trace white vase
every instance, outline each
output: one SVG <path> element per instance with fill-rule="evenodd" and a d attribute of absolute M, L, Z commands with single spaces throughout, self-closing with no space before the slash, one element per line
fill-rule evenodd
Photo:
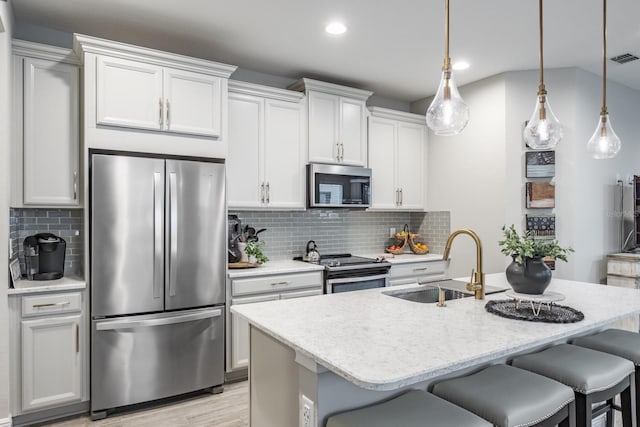
<path fill-rule="evenodd" d="M 241 257 L 240 262 L 249 262 L 249 258 L 246 252 L 246 243 L 244 242 L 237 242 L 238 248 L 241 254 Z"/>

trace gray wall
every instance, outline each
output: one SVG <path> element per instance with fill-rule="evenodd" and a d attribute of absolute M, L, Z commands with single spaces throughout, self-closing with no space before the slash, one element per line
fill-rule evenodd
<path fill-rule="evenodd" d="M 306 211 L 283 212 L 271 211 L 253 211 L 229 212 L 238 215 L 244 225 L 249 224 L 257 229 L 264 228 L 268 229 L 259 236 L 265 243 L 265 252 L 271 260 L 289 259 L 303 255 L 308 240 L 314 240 L 321 254 L 349 253 L 364 255 L 371 255 L 383 253 L 385 247 L 395 240 L 389 238 L 389 228 L 394 227 L 398 232 L 403 229 L 404 224 L 408 224 L 411 230 L 420 232 L 423 241 L 429 246 L 431 253 L 442 253 L 449 231 L 449 212 L 412 213 L 398 212 L 375 212 L 340 210 L 327 210 L 311 209 Z"/>

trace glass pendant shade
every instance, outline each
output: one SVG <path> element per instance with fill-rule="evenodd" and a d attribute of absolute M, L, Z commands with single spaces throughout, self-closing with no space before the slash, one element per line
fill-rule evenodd
<path fill-rule="evenodd" d="M 426 113 L 426 119 L 428 127 L 437 135 L 442 135 L 446 136 L 459 134 L 467 125 L 469 120 L 469 108 L 460 95 L 454 80 L 452 71 L 449 69 L 444 69 L 437 93 Z"/>
<path fill-rule="evenodd" d="M 538 95 L 534 111 L 524 130 L 524 138 L 526 143 L 530 148 L 542 150 L 547 149 L 553 149 L 563 137 L 563 127 L 554 114 L 547 99 L 546 95 Z"/>
<path fill-rule="evenodd" d="M 596 130 L 588 142 L 587 149 L 591 156 L 595 159 L 609 159 L 615 157 L 621 149 L 621 142 L 612 127 L 608 114 L 601 114 Z"/>

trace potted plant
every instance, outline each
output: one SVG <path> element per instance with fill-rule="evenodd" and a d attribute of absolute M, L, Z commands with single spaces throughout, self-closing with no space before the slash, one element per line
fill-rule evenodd
<path fill-rule="evenodd" d="M 574 251 L 571 247 L 562 248 L 557 240 L 543 239 L 536 239 L 531 231 L 519 235 L 513 223 L 509 228 L 503 226 L 504 239 L 498 242 L 502 253 L 512 257 L 513 261 L 506 269 L 507 280 L 515 292 L 529 294 L 542 294 L 550 282 L 552 274 L 548 266 L 544 263 L 543 258 L 549 257 L 567 262 L 567 256 Z"/>
<path fill-rule="evenodd" d="M 264 241 L 253 240 L 249 240 L 246 242 L 246 246 L 244 250 L 248 257 L 250 263 L 257 264 L 261 264 L 268 261 L 268 257 L 264 254 L 263 249 L 264 245 Z"/>

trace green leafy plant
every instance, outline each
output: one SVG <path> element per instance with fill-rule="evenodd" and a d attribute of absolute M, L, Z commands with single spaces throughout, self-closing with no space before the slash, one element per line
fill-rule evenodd
<path fill-rule="evenodd" d="M 245 251 L 247 255 L 255 257 L 257 264 L 261 264 L 268 261 L 269 259 L 263 252 L 264 245 L 264 241 L 259 241 L 251 240 L 246 242 L 246 246 Z"/>
<path fill-rule="evenodd" d="M 497 243 L 502 247 L 501 252 L 506 255 L 513 257 L 514 261 L 522 265 L 524 258 L 549 257 L 567 262 L 567 256 L 574 251 L 571 247 L 563 248 L 560 246 L 557 240 L 539 239 L 535 239 L 533 232 L 526 232 L 521 235 L 515 230 L 513 223 L 509 228 L 503 225 L 504 240 L 501 240 Z"/>

